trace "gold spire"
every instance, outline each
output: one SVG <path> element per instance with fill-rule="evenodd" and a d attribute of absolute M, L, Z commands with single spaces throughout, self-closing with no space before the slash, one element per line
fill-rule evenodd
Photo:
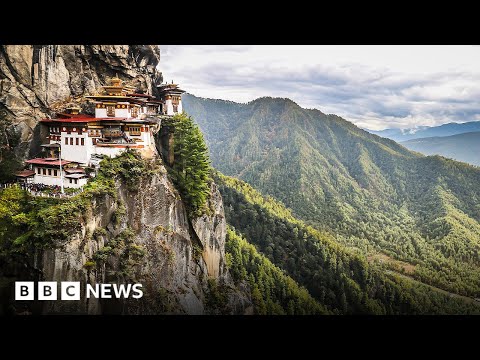
<path fill-rule="evenodd" d="M 123 82 L 119 77 L 118 79 L 118 74 L 117 72 L 116 76 L 110 79 L 110 85 L 114 87 L 121 87 Z"/>
<path fill-rule="evenodd" d="M 76 115 L 77 113 L 78 115 L 81 110 L 82 109 L 78 106 L 74 104 L 69 106 L 65 109 L 67 113 Z"/>

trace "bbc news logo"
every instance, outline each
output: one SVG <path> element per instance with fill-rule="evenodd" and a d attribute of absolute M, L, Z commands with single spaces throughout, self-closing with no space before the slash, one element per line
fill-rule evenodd
<path fill-rule="evenodd" d="M 142 284 L 119 284 L 98 284 L 94 285 L 86 284 L 85 293 L 86 298 L 100 298 L 104 299 L 113 298 L 127 298 L 131 297 L 137 299 L 143 297 Z M 59 300 L 58 295 L 58 282 L 37 282 L 37 296 L 38 300 Z M 81 289 L 80 282 L 60 282 L 60 300 L 75 300 L 77 301 L 81 299 Z M 15 282 L 15 300 L 35 300 L 35 282 Z"/>

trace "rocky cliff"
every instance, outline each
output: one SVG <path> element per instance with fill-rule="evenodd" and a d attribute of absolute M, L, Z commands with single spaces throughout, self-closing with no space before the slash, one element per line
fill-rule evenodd
<path fill-rule="evenodd" d="M 216 185 L 212 184 L 208 215 L 189 219 L 183 200 L 168 177 L 167 172 L 159 156 L 144 161 L 151 170 L 140 177 L 133 188 L 117 177 L 113 193 L 92 195 L 83 205 L 74 211 L 78 219 L 78 228 L 68 238 L 54 241 L 54 246 L 38 252 L 32 262 L 37 280 L 52 281 L 80 281 L 83 294 L 87 284 L 104 283 L 139 283 L 143 285 L 144 297 L 139 300 L 95 300 L 82 297 L 82 301 L 67 301 L 43 302 L 34 312 L 48 313 L 133 314 L 183 313 L 192 314 L 217 313 L 242 313 L 252 303 L 233 286 L 226 267 L 225 250 L 226 226 L 222 199 Z M 23 46 L 0 46 L 0 164 L 9 151 L 20 160 L 26 158 L 38 140 L 38 120 L 51 115 L 58 106 L 70 102 L 79 103 L 87 113 L 89 105 L 81 102 L 82 95 L 92 93 L 110 77 L 117 76 L 136 86 L 138 92 L 155 94 L 156 84 L 162 81 L 162 75 L 156 68 L 159 61 L 159 50 L 157 46 L 77 45 L 27 45 Z M 220 286 L 223 294 L 230 294 L 220 309 L 211 300 Z"/>
<path fill-rule="evenodd" d="M 9 148 L 21 159 L 27 156 L 34 135 L 38 120 L 50 115 L 53 109 L 65 102 L 79 100 L 83 95 L 92 93 L 100 86 L 106 84 L 106 79 L 116 75 L 136 86 L 139 91 L 155 95 L 156 89 L 154 85 L 162 81 L 162 75 L 156 68 L 160 59 L 159 46 L 147 45 L 0 45 L 0 147 Z"/>
<path fill-rule="evenodd" d="M 38 266 L 41 270 L 43 279 L 50 281 L 80 281 L 84 294 L 86 284 L 107 283 L 142 283 L 144 294 L 143 299 L 99 300 L 82 298 L 80 302 L 64 301 L 46 302 L 42 313 L 76 313 L 102 314 L 108 313 L 140 314 L 179 313 L 196 314 L 215 313 L 219 310 L 208 306 L 212 281 L 224 287 L 230 287 L 230 303 L 221 312 L 240 313 L 249 304 L 232 288 L 225 262 L 225 245 L 226 225 L 222 200 L 215 184 L 212 184 L 212 197 L 209 205 L 213 213 L 189 220 L 184 204 L 168 178 L 164 166 L 157 163 L 154 175 L 142 177 L 133 189 L 117 179 L 115 196 L 106 195 L 94 198 L 82 218 L 80 230 L 56 248 L 45 251 Z"/>

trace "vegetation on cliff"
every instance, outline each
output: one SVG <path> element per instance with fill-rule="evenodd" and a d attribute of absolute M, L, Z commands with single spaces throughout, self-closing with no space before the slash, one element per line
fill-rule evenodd
<path fill-rule="evenodd" d="M 0 270 L 7 264 L 13 266 L 17 263 L 27 263 L 35 253 L 36 249 L 58 246 L 68 239 L 76 232 L 80 230 L 80 225 L 83 217 L 87 216 L 92 206 L 94 197 L 98 199 L 107 194 L 116 200 L 116 189 L 115 184 L 117 180 L 125 184 L 129 190 L 134 190 L 141 176 L 148 176 L 157 170 L 157 163 L 142 159 L 140 155 L 133 151 L 128 151 L 115 158 L 105 158 L 101 163 L 101 167 L 96 177 L 88 182 L 83 192 L 70 198 L 64 199 L 33 197 L 26 192 L 17 187 L 0 190 Z"/>
<path fill-rule="evenodd" d="M 201 215 L 206 209 L 207 200 L 210 194 L 211 172 L 210 160 L 208 153 L 208 149 L 204 140 L 203 135 L 198 126 L 193 122 L 192 118 L 182 114 L 178 114 L 173 117 L 172 122 L 174 126 L 174 155 L 175 159 L 172 171 L 172 178 L 175 185 L 179 191 L 191 215 L 196 216 Z"/>
<path fill-rule="evenodd" d="M 135 151 L 129 151 L 116 158 L 105 158 L 96 177 L 88 182 L 82 193 L 67 199 L 33 197 L 18 187 L 14 187 L 0 190 L 0 277 L 15 273 L 14 268 L 20 264 L 24 267 L 34 270 L 33 257 L 39 250 L 61 246 L 76 232 L 80 231 L 80 225 L 86 222 L 92 213 L 94 204 L 99 205 L 107 196 L 117 203 L 116 211 L 112 214 L 112 224 L 117 224 L 119 219 L 125 216 L 125 207 L 121 200 L 117 198 L 117 184 L 124 184 L 131 192 L 138 188 L 141 177 L 147 177 L 158 171 L 158 163 L 144 160 Z M 228 229 L 226 252 L 226 261 L 236 284 L 249 290 L 256 314 L 324 314 L 328 312 L 324 306 L 310 296 L 308 292 L 272 263 L 232 229 Z M 109 257 L 114 255 L 118 260 L 119 268 L 115 275 L 125 280 L 135 281 L 134 267 L 141 263 L 147 250 L 132 241 L 134 234 L 130 228 L 124 229 L 114 236 L 109 236 L 104 228 L 98 228 L 91 234 L 86 234 L 85 238 L 108 239 L 104 246 L 98 249 L 82 266 L 88 274 L 103 269 Z M 209 288 L 206 305 L 216 311 L 226 305 L 226 291 L 213 279 L 209 284 Z"/>

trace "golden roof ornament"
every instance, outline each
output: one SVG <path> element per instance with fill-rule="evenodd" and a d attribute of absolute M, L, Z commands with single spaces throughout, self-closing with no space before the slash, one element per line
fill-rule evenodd
<path fill-rule="evenodd" d="M 116 76 L 110 79 L 110 85 L 116 87 L 121 87 L 123 82 L 119 77 L 118 79 L 118 74 L 116 74 Z"/>
<path fill-rule="evenodd" d="M 67 113 L 75 115 L 80 114 L 78 113 L 82 110 L 81 109 L 79 106 L 75 105 L 70 105 L 65 109 Z"/>

